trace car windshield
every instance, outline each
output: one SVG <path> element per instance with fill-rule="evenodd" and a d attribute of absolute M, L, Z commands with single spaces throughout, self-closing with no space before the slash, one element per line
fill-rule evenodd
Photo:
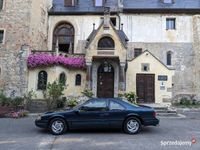
<path fill-rule="evenodd" d="M 122 99 L 122 100 L 131 105 L 135 107 L 141 107 L 136 104 L 134 104 L 130 102 L 126 99 Z"/>
<path fill-rule="evenodd" d="M 87 101 L 83 101 L 78 104 L 77 106 L 73 107 L 73 109 L 77 109 L 81 106 L 88 101 L 87 99 Z"/>

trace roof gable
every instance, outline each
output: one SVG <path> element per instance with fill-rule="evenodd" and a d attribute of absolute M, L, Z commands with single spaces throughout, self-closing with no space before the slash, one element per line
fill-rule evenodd
<path fill-rule="evenodd" d="M 109 23 L 109 27 L 110 29 L 108 30 L 113 30 L 121 43 L 126 50 L 127 47 L 127 43 L 129 40 L 125 33 L 121 30 L 116 30 L 111 21 Z M 86 47 L 87 49 L 95 38 L 98 33 L 99 35 L 100 29 L 105 27 L 103 27 L 104 23 L 102 20 L 102 22 L 98 28 L 98 29 L 92 31 L 88 38 L 87 39 Z M 101 34 L 103 35 L 103 33 L 100 33 Z"/>
<path fill-rule="evenodd" d="M 142 54 L 137 57 L 132 59 L 133 60 L 129 60 L 129 62 L 136 61 L 136 60 L 142 58 L 140 57 L 144 57 L 145 54 L 146 56 L 147 52 L 149 54 L 158 62 L 164 67 L 169 70 L 175 70 L 168 67 L 154 55 L 149 51 L 147 50 L 145 50 Z"/>

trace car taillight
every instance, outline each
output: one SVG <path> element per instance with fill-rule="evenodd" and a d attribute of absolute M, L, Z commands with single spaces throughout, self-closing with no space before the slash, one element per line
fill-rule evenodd
<path fill-rule="evenodd" d="M 157 118 L 156 117 L 156 112 L 154 111 L 153 113 L 153 117 Z"/>

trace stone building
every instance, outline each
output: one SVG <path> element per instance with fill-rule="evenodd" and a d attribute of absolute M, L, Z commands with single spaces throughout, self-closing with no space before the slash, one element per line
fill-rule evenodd
<path fill-rule="evenodd" d="M 47 19 L 48 13 L 47 13 L 51 5 L 51 1 L 37 0 L 38 1 L 28 0 L 0 0 L 0 89 L 4 91 L 7 96 L 22 96 L 26 91 L 28 87 L 28 80 L 27 82 L 28 72 L 26 62 L 26 58 L 29 52 L 28 49 L 35 49 L 40 50 L 47 49 L 47 27 L 48 21 Z"/>
<path fill-rule="evenodd" d="M 66 84 L 65 96 L 80 96 L 82 91 L 86 88 L 92 90 L 96 97 L 116 97 L 121 93 L 133 91 L 137 94 L 139 102 L 158 103 L 164 103 L 168 104 L 172 101 L 184 97 L 199 99 L 200 85 L 199 54 L 200 28 L 199 30 L 200 18 L 200 0 L 126 0 L 55 0 L 51 1 L 43 0 L 37 0 L 37 2 L 30 0 L 18 0 L 14 1 L 8 0 L 0 0 L 0 40 L 0 50 L 1 86 L 7 95 L 12 95 L 19 96 L 32 89 L 37 93 L 38 99 L 43 97 L 42 91 L 47 87 L 42 85 L 57 80 L 66 79 Z M 85 67 L 81 67 L 77 63 L 79 58 L 85 60 Z M 30 59 L 27 69 L 27 58 Z"/>

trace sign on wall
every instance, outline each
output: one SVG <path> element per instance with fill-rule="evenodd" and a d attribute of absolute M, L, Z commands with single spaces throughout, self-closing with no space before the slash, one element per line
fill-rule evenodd
<path fill-rule="evenodd" d="M 158 81 L 167 81 L 168 80 L 168 76 L 164 75 L 158 75 Z"/>

